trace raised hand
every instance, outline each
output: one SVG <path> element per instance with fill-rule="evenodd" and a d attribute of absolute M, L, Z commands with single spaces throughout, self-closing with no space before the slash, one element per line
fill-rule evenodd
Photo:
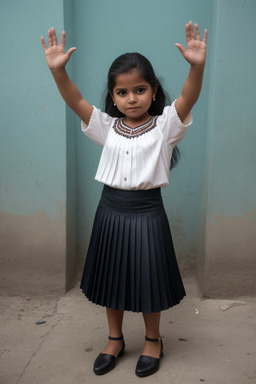
<path fill-rule="evenodd" d="M 206 56 L 207 36 L 207 31 L 205 28 L 203 40 L 201 41 L 199 29 L 198 24 L 195 24 L 193 29 L 193 23 L 191 20 L 185 27 L 187 46 L 187 51 L 181 44 L 177 43 L 175 45 L 180 51 L 184 58 L 192 65 L 205 65 Z M 195 27 L 195 32 L 193 31 Z"/>
<path fill-rule="evenodd" d="M 62 32 L 60 44 L 58 46 L 58 43 L 56 33 L 54 28 L 51 28 L 48 32 L 48 48 L 47 46 L 43 37 L 42 35 L 41 39 L 41 42 L 44 50 L 47 63 L 51 71 L 58 70 L 64 68 L 71 56 L 71 54 L 77 49 L 74 47 L 70 48 L 65 54 L 65 37 L 66 39 L 65 31 Z"/>

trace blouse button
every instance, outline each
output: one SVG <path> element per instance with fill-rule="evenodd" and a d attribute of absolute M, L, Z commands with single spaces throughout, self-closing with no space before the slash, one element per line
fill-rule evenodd
<path fill-rule="evenodd" d="M 126 151 L 127 156 L 129 153 L 129 151 Z"/>
<path fill-rule="evenodd" d="M 124 178 L 124 181 L 127 181 L 127 178 Z"/>

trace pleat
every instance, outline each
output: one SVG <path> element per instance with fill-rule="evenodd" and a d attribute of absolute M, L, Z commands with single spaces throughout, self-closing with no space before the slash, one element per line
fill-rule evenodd
<path fill-rule="evenodd" d="M 109 199 L 105 199 L 106 195 L 103 190 L 103 196 L 96 213 L 81 284 L 81 288 L 89 300 L 97 304 L 114 309 L 148 313 L 158 312 L 169 308 L 179 303 L 185 295 L 184 289 L 177 262 L 168 221 L 162 203 L 161 197 L 154 192 L 149 191 L 145 194 L 131 193 L 120 191 Z M 108 194 L 111 190 L 107 189 Z"/>

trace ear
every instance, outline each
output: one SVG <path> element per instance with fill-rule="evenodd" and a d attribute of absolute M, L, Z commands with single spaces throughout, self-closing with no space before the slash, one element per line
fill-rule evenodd
<path fill-rule="evenodd" d="M 152 95 L 153 99 L 155 99 L 158 89 L 158 84 L 156 84 L 152 89 Z"/>

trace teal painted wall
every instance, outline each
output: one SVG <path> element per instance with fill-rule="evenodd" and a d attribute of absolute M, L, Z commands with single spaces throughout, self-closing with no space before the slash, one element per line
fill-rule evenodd
<path fill-rule="evenodd" d="M 74 57 L 75 67 L 75 81 L 79 86 L 84 96 L 91 103 L 99 107 L 102 103 L 102 94 L 105 88 L 108 69 L 114 59 L 121 54 L 126 52 L 137 51 L 145 55 L 151 62 L 157 74 L 163 81 L 164 86 L 173 100 L 178 97 L 190 68 L 174 45 L 175 41 L 185 43 L 185 23 L 191 19 L 198 22 L 202 31 L 207 27 L 211 37 L 212 13 L 213 2 L 202 0 L 192 1 L 182 0 L 178 1 L 162 0 L 157 2 L 153 0 L 142 1 L 134 0 L 127 2 L 115 0 L 99 0 L 91 1 L 75 0 L 74 5 L 74 33 L 77 50 Z M 192 257 L 197 254 L 198 248 L 200 222 L 202 218 L 202 186 L 203 164 L 205 155 L 207 127 L 208 83 L 209 70 L 206 66 L 205 82 L 200 100 L 193 111 L 194 124 L 184 140 L 180 145 L 182 153 L 182 159 L 178 168 L 171 172 L 170 186 L 163 190 L 163 194 L 174 237 L 175 244 L 180 257 Z M 96 144 L 90 142 L 80 131 L 80 123 L 77 119 L 78 193 L 78 243 L 83 252 L 87 247 L 91 230 L 93 218 L 102 187 L 94 179 L 101 150 Z M 211 53 L 211 38 L 209 44 L 209 56 Z"/>
<path fill-rule="evenodd" d="M 45 63 L 43 59 L 43 53 L 40 43 L 40 35 L 52 24 L 56 25 L 57 30 L 63 30 L 63 8 L 62 1 L 31 1 L 1 0 L 0 5 L 1 50 L 5 53 L 1 58 L 1 101 L 0 105 L 1 125 L 0 159 L 1 163 L 1 212 L 19 215 L 31 215 L 41 209 L 47 217 L 53 218 L 62 214 L 63 206 L 66 202 L 66 155 L 65 130 L 65 106 L 59 97 L 52 81 L 50 73 L 45 70 Z"/>
<path fill-rule="evenodd" d="M 45 61 L 39 38 L 53 25 L 59 35 L 64 27 L 67 31 L 67 45 L 78 47 L 66 69 L 90 103 L 101 106 L 108 68 L 117 55 L 127 51 L 139 51 L 149 58 L 172 99 L 178 96 L 188 71 L 188 66 L 175 46 L 175 42 L 185 43 L 184 24 L 190 19 L 199 23 L 201 30 L 207 27 L 209 32 L 208 54 L 202 94 L 193 111 L 194 123 L 181 144 L 182 158 L 179 167 L 171 172 L 170 186 L 162 191 L 180 263 L 184 268 L 197 260 L 197 269 L 202 292 L 209 296 L 235 295 L 255 293 L 256 250 L 255 235 L 255 123 L 253 118 L 256 84 L 254 38 L 254 18 L 256 14 L 256 2 L 252 0 L 172 0 L 132 0 L 128 2 L 113 0 L 37 0 L 2 0 L 0 4 L 1 52 L 0 67 L 1 71 L 0 136 L 0 290 L 15 294 L 50 293 L 62 292 L 72 284 L 77 261 L 76 248 L 85 256 L 95 211 L 101 191 L 101 185 L 94 180 L 101 149 L 82 134 L 79 120 L 65 105 L 59 95 Z"/>
<path fill-rule="evenodd" d="M 59 33 L 64 27 L 63 1 L 0 0 L 0 37 L 1 53 L 0 70 L 1 76 L 0 131 L 0 162 L 1 166 L 0 183 L 0 248 L 1 292 L 6 291 L 14 294 L 55 293 L 64 291 L 66 284 L 66 172 L 66 108 L 59 96 L 50 73 L 47 69 L 39 37 L 46 34 L 49 26 L 54 25 Z"/>
<path fill-rule="evenodd" d="M 73 283 L 77 268 L 77 189 L 77 184 L 76 171 L 77 167 L 76 154 L 76 131 L 75 116 L 72 110 L 66 106 L 66 157 L 66 215 L 66 245 L 67 249 L 66 254 L 66 285 L 67 289 L 71 287 Z M 66 32 L 66 43 L 69 47 L 73 45 L 74 38 L 73 29 L 73 2 L 69 0 L 64 0 L 64 28 Z M 74 78 L 74 62 L 72 59 L 67 66 L 67 70 L 71 78 Z"/>
<path fill-rule="evenodd" d="M 256 56 L 254 45 L 254 22 L 256 14 L 256 2 L 251 0 L 243 1 L 218 1 L 217 16 L 215 23 L 215 44 L 211 64 L 212 76 L 211 91 L 209 95 L 209 116 L 208 125 L 209 129 L 208 150 L 212 161 L 209 168 L 209 177 L 210 187 L 208 191 L 210 204 L 209 211 L 216 214 L 240 216 L 255 208 L 255 166 L 256 162 L 255 141 L 255 96 L 256 74 L 255 66 Z"/>
<path fill-rule="evenodd" d="M 256 137 L 256 125 L 254 116 L 255 104 L 256 74 L 255 67 L 256 57 L 254 36 L 256 9 L 256 2 L 252 0 L 224 0 L 215 1 L 213 20 L 214 42 L 209 62 L 210 80 L 207 129 L 207 150 L 205 162 L 205 199 L 202 248 L 198 256 L 198 275 L 201 282 L 202 291 L 209 296 L 224 296 L 228 293 L 233 296 L 255 294 L 256 262 L 255 252 L 256 246 L 256 198 L 256 153 L 255 149 Z"/>

